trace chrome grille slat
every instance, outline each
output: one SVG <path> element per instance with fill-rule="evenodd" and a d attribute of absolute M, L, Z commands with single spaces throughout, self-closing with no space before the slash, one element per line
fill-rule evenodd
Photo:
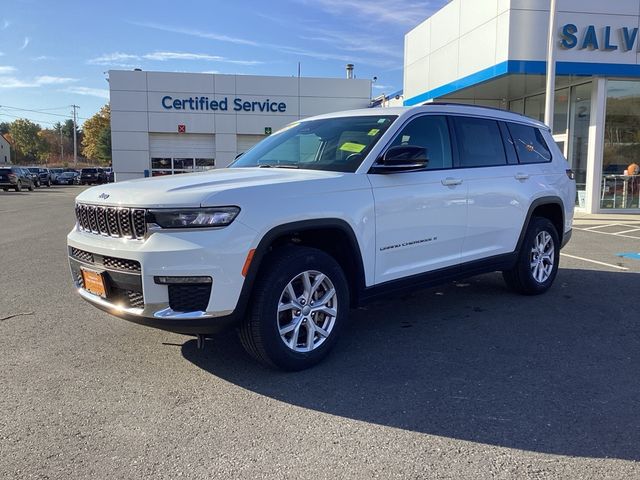
<path fill-rule="evenodd" d="M 144 239 L 146 232 L 146 210 L 127 207 L 114 207 L 98 206 L 83 204 L 77 204 L 75 210 L 77 221 L 80 229 L 86 232 L 118 238 L 139 239 Z"/>

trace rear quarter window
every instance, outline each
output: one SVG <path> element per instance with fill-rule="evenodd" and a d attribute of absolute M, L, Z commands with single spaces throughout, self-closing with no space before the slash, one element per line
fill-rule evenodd
<path fill-rule="evenodd" d="M 516 151 L 518 158 L 520 164 L 541 163 L 551 162 L 552 157 L 551 153 L 539 129 L 534 127 L 512 123 L 507 123 Z"/>

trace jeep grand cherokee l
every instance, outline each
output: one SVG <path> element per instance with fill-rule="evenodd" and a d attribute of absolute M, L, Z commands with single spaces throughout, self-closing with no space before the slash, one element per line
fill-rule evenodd
<path fill-rule="evenodd" d="M 263 363 L 287 370 L 305 369 L 321 360 L 334 345 L 346 322 L 349 309 L 387 292 L 432 285 L 490 271 L 501 271 L 509 288 L 527 295 L 541 294 L 551 287 L 558 270 L 560 248 L 571 238 L 575 185 L 573 174 L 544 124 L 514 113 L 472 106 L 434 104 L 411 108 L 369 109 L 319 116 L 290 124 L 253 147 L 228 168 L 201 173 L 129 181 L 87 189 L 76 198 L 77 224 L 68 236 L 68 252 L 73 281 L 83 299 L 116 316 L 153 327 L 203 337 L 235 325 L 247 352 Z"/>

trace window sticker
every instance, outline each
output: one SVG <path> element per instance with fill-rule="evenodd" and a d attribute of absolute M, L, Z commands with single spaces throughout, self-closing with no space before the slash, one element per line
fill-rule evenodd
<path fill-rule="evenodd" d="M 373 129 L 372 129 L 368 132 L 368 136 L 374 136 L 378 134 L 380 130 L 375 128 Z"/>
<path fill-rule="evenodd" d="M 365 145 L 360 144 L 353 142 L 346 142 L 339 147 L 339 150 L 356 153 L 360 153 L 365 147 Z"/>

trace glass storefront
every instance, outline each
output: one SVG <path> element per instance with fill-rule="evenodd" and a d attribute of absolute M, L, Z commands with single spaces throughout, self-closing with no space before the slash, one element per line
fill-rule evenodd
<path fill-rule="evenodd" d="M 607 85 L 607 102 L 604 132 L 604 149 L 602 169 L 602 179 L 600 205 L 602 209 L 640 209 L 640 81 L 608 80 Z"/>

